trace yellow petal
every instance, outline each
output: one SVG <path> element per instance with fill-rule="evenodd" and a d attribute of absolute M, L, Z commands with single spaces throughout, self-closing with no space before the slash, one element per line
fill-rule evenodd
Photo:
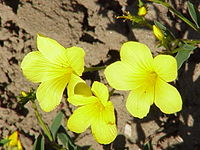
<path fill-rule="evenodd" d="M 9 146 L 17 146 L 18 138 L 18 133 L 19 132 L 15 131 L 8 137 L 9 141 L 10 139 Z"/>
<path fill-rule="evenodd" d="M 112 142 L 116 138 L 117 134 L 117 129 L 115 124 L 106 123 L 102 118 L 100 118 L 96 120 L 91 126 L 92 133 L 97 142 L 101 144 L 108 144 Z"/>
<path fill-rule="evenodd" d="M 161 111 L 167 114 L 169 114 L 177 112 L 181 110 L 182 108 L 182 100 L 180 95 L 176 88 L 172 86 L 164 81 L 160 79 L 158 79 L 156 84 L 155 91 L 155 103 L 158 108 L 160 108 Z"/>
<path fill-rule="evenodd" d="M 153 58 L 150 49 L 144 44 L 137 42 L 130 41 L 123 44 L 120 51 L 121 60 L 130 64 L 134 70 L 138 72 L 140 70 L 152 71 L 153 63 Z"/>
<path fill-rule="evenodd" d="M 135 117 L 142 118 L 146 116 L 147 116 L 148 113 L 151 105 L 153 103 L 154 97 L 154 87 L 149 88 L 145 90 L 140 88 L 139 88 L 136 90 L 130 92 L 127 99 L 126 103 L 126 107 L 129 113 Z"/>
<path fill-rule="evenodd" d="M 115 118 L 114 107 L 111 101 L 108 101 L 105 107 L 104 111 L 102 111 L 103 120 L 107 123 L 111 124 L 115 124 Z"/>
<path fill-rule="evenodd" d="M 18 150 L 23 150 L 23 148 L 20 140 L 18 140 L 17 146 Z"/>
<path fill-rule="evenodd" d="M 176 79 L 177 77 L 177 63 L 175 58 L 169 55 L 159 55 L 154 58 L 154 68 L 156 73 L 157 73 L 160 78 L 167 82 L 170 82 Z"/>
<path fill-rule="evenodd" d="M 75 86 L 74 90 L 74 94 L 79 95 L 88 96 L 86 97 L 91 96 L 92 96 L 92 91 L 91 91 L 89 86 L 85 83 L 81 83 L 83 82 L 79 83 Z"/>
<path fill-rule="evenodd" d="M 136 88 L 142 84 L 143 83 L 139 81 L 141 80 L 136 80 L 141 76 L 140 73 L 142 72 L 138 72 L 132 69 L 132 66 L 125 62 L 119 61 L 116 62 L 110 65 L 105 69 L 104 73 L 106 78 L 108 82 L 111 86 L 112 87 L 118 90 L 131 90 Z"/>
<path fill-rule="evenodd" d="M 37 98 L 40 106 L 43 111 L 48 112 L 52 111 L 56 106 L 60 104 L 63 92 L 66 86 L 70 79 L 71 74 L 66 74 L 66 75 L 50 80 L 46 81 L 41 83 L 37 90 L 36 95 Z"/>
<path fill-rule="evenodd" d="M 64 47 L 62 46 L 56 41 L 50 38 L 44 36 L 40 34 L 38 34 L 37 37 L 37 47 L 38 49 L 44 56 L 45 57 L 50 61 L 53 63 L 60 64 L 60 62 L 65 63 L 65 60 L 63 60 L 59 57 L 63 57 L 62 56 L 65 52 L 66 51 Z"/>
<path fill-rule="evenodd" d="M 95 115 L 94 114 L 96 113 L 94 105 L 87 105 L 83 106 L 79 107 L 81 108 L 76 109 L 70 117 L 67 122 L 67 128 L 72 131 L 77 133 L 81 133 L 85 131 L 91 124 L 91 123 L 93 120 Z"/>
<path fill-rule="evenodd" d="M 75 86 L 79 83 L 85 83 L 85 81 L 83 80 L 78 76 L 74 74 L 72 74 L 68 85 L 67 87 L 67 91 L 68 97 L 70 97 L 74 95 L 75 93 L 74 94 Z"/>
<path fill-rule="evenodd" d="M 68 98 L 69 103 L 74 104 L 72 105 L 79 106 L 89 104 L 97 102 L 98 100 L 96 97 L 92 96 L 86 97 L 88 96 L 78 95 L 74 95 Z"/>
<path fill-rule="evenodd" d="M 71 70 L 70 68 L 64 68 L 61 66 L 55 64 L 51 62 L 43 56 L 41 52 L 37 51 L 35 51 L 27 54 L 24 58 L 21 64 L 22 71 L 26 78 L 33 82 L 40 82 L 53 79 L 54 78 L 56 78 L 65 74 L 68 72 L 72 71 Z"/>
<path fill-rule="evenodd" d="M 108 99 L 109 95 L 108 88 L 103 84 L 99 82 L 95 81 L 93 84 L 91 89 L 93 93 L 101 102 L 104 106 L 107 104 Z"/>
<path fill-rule="evenodd" d="M 66 56 L 68 58 L 68 62 L 72 68 L 78 76 L 81 76 L 83 71 L 84 71 L 84 59 L 85 53 L 83 49 L 79 47 L 70 47 L 72 48 L 67 48 L 66 51 L 67 51 Z"/>

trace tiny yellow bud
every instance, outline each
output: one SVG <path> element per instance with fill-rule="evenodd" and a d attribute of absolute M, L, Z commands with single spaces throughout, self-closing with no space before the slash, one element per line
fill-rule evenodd
<path fill-rule="evenodd" d="M 8 148 L 9 148 L 13 149 L 11 148 L 16 149 L 17 147 L 17 150 L 23 150 L 23 148 L 20 140 L 18 136 L 18 131 L 14 131 L 8 138 L 10 141 L 8 144 Z"/>
<path fill-rule="evenodd" d="M 147 13 L 147 8 L 144 6 L 143 6 L 139 8 L 138 11 L 138 15 L 141 16 L 145 16 Z"/>
<path fill-rule="evenodd" d="M 22 90 L 21 95 L 24 97 L 28 96 L 27 95 L 27 93 L 23 91 Z"/>
<path fill-rule="evenodd" d="M 163 32 L 155 25 L 153 25 L 153 32 L 157 39 L 161 41 L 163 40 L 164 36 Z"/>

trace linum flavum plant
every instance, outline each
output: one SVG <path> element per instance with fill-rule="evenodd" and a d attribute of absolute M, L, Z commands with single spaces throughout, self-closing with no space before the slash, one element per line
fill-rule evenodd
<path fill-rule="evenodd" d="M 123 16 L 116 17 L 127 19 L 140 26 L 145 26 L 150 29 L 158 40 L 158 46 L 163 48 L 161 53 L 153 58 L 150 49 L 144 44 L 134 41 L 128 41 L 122 44 L 120 52 L 120 61 L 115 62 L 107 66 L 88 68 L 84 67 L 84 59 L 85 53 L 83 49 L 79 47 L 75 47 L 65 48 L 56 41 L 41 34 L 37 34 L 37 46 L 38 50 L 28 53 L 22 61 L 21 66 L 22 71 L 25 77 L 32 82 L 40 84 L 36 91 L 32 89 L 28 93 L 22 92 L 19 103 L 23 105 L 30 101 L 36 117 L 42 129 L 42 134 L 38 136 L 34 144 L 33 150 L 42 150 L 49 145 L 52 149 L 67 150 L 76 150 L 84 148 L 76 145 L 68 134 L 66 129 L 79 133 L 84 132 L 87 128 L 91 128 L 91 131 L 96 141 L 102 144 L 108 144 L 114 141 L 117 135 L 116 117 L 114 111 L 114 107 L 110 99 L 113 90 L 109 92 L 107 87 L 102 83 L 95 81 L 90 88 L 81 78 L 82 72 L 95 71 L 101 69 L 105 69 L 104 74 L 110 86 L 115 89 L 120 90 L 125 90 L 130 91 L 126 101 L 126 107 L 128 111 L 133 117 L 142 118 L 148 115 L 150 107 L 153 103 L 164 113 L 171 114 L 178 112 L 182 109 L 182 100 L 180 95 L 176 88 L 168 83 L 176 80 L 179 68 L 189 57 L 191 53 L 197 46 L 200 42 L 195 40 L 181 39 L 175 37 L 164 25 L 157 21 L 152 24 L 144 17 L 148 12 L 146 2 L 154 2 L 162 5 L 168 9 L 196 31 L 200 31 L 200 25 L 198 17 L 199 15 L 192 3 L 188 2 L 188 6 L 189 12 L 194 23 L 190 21 L 181 14 L 166 2 L 159 0 L 152 0 L 146 1 L 138 0 L 138 14 L 134 15 L 127 13 Z M 41 109 L 46 112 L 54 110 L 60 103 L 65 88 L 67 88 L 67 101 L 76 107 L 71 116 L 67 117 L 66 128 L 60 123 L 64 118 L 64 112 L 62 111 L 57 114 L 50 128 L 44 121 L 39 111 L 35 100 L 37 100 Z M 85 148 L 90 149 L 90 146 L 85 146 Z M 1 141 L 0 142 L 5 143 L 10 141 Z"/>

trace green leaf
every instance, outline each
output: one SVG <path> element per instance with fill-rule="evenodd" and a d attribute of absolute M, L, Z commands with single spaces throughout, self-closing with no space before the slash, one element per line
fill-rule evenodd
<path fill-rule="evenodd" d="M 178 51 L 177 55 L 175 57 L 177 61 L 177 64 L 179 70 L 180 68 L 185 61 L 189 58 L 192 51 L 198 47 L 191 45 L 187 44 L 183 44 L 182 46 L 176 49 L 176 51 Z"/>
<path fill-rule="evenodd" d="M 152 141 L 151 139 L 150 141 L 149 141 L 145 144 L 143 146 L 142 150 L 153 150 Z"/>
<path fill-rule="evenodd" d="M 6 144 L 11 140 L 9 139 L 1 139 L 0 142 L 0 146 L 2 146 Z"/>
<path fill-rule="evenodd" d="M 60 140 L 64 147 L 68 148 L 70 150 L 79 150 L 77 145 L 75 144 L 74 143 L 70 136 L 68 134 L 63 126 L 61 125 L 59 129 L 58 128 L 57 136 L 59 140 Z"/>
<path fill-rule="evenodd" d="M 34 143 L 33 148 L 33 150 L 45 150 L 44 139 L 45 138 L 41 135 L 39 135 Z"/>
<path fill-rule="evenodd" d="M 53 137 L 55 140 L 56 134 L 58 130 L 61 125 L 61 121 L 62 121 L 64 117 L 64 114 L 61 110 L 55 118 L 52 124 L 50 129 Z"/>
<path fill-rule="evenodd" d="M 187 3 L 189 12 L 190 15 L 193 20 L 198 28 L 200 28 L 200 16 L 198 11 L 192 3 L 188 1 Z"/>

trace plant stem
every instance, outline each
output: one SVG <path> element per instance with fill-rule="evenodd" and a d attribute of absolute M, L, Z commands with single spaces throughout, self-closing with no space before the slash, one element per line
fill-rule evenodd
<path fill-rule="evenodd" d="M 33 99 L 32 102 L 32 107 L 34 110 L 35 114 L 40 126 L 44 132 L 47 136 L 50 142 L 49 143 L 54 149 L 59 150 L 69 150 L 67 149 L 66 149 L 61 146 L 55 142 L 54 141 L 54 140 L 49 128 L 43 120 L 42 117 L 38 111 L 37 107 Z"/>
<path fill-rule="evenodd" d="M 200 40 L 194 40 L 186 39 L 182 39 L 180 40 L 189 44 L 194 44 L 195 45 L 200 44 Z"/>
<path fill-rule="evenodd" d="M 32 108 L 33 108 L 37 119 L 39 123 L 39 124 L 44 132 L 47 136 L 51 143 L 52 141 L 53 143 L 53 137 L 48 127 L 43 120 L 39 112 L 38 111 L 37 107 L 34 101 L 32 101 Z"/>
<path fill-rule="evenodd" d="M 84 69 L 84 72 L 91 72 L 101 70 L 106 68 L 106 66 L 101 66 L 97 67 L 87 67 L 89 68 L 85 67 Z"/>
<path fill-rule="evenodd" d="M 191 27 L 195 30 L 199 32 L 200 32 L 200 29 L 196 27 L 197 26 L 185 17 L 179 12 L 175 9 L 168 3 L 160 0 L 149 0 L 147 1 L 152 1 L 152 2 L 160 4 L 166 7 L 178 17 Z"/>
<path fill-rule="evenodd" d="M 114 88 L 109 92 L 109 96 L 112 96 L 113 92 L 114 94 L 115 89 Z"/>

